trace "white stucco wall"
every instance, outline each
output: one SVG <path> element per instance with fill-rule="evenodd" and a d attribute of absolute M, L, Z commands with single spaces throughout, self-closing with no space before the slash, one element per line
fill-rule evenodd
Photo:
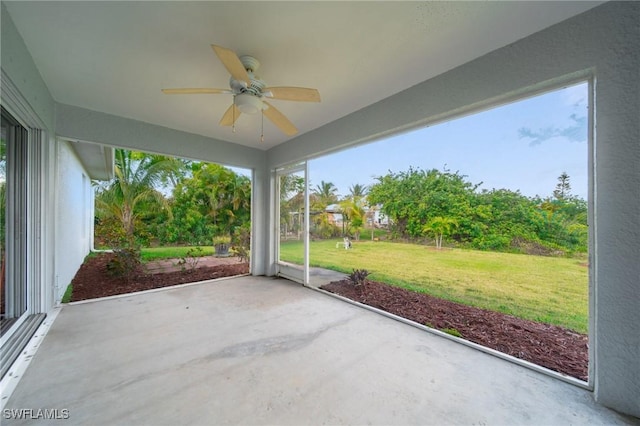
<path fill-rule="evenodd" d="M 66 289 L 91 248 L 91 224 L 93 208 L 93 199 L 90 179 L 69 143 L 64 141 L 59 141 L 57 152 L 57 185 L 55 212 L 56 221 L 55 260 L 56 279 L 54 296 L 56 301 L 60 300 Z"/>

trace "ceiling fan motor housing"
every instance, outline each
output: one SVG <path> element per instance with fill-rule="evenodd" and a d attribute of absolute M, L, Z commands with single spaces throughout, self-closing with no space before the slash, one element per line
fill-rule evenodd
<path fill-rule="evenodd" d="M 239 58 L 246 71 L 250 81 L 249 85 L 244 81 L 235 80 L 232 76 L 230 79 L 230 86 L 233 92 L 237 94 L 248 93 L 258 97 L 262 97 L 264 87 L 266 87 L 266 81 L 261 80 L 259 76 L 255 74 L 256 70 L 260 67 L 259 61 L 253 57 L 244 55 Z"/>
<path fill-rule="evenodd" d="M 230 78 L 230 86 L 233 92 L 236 94 L 248 93 L 259 97 L 263 96 L 263 90 L 266 86 L 266 82 L 260 79 L 256 76 L 249 72 L 250 83 L 248 86 L 244 81 L 240 81 L 233 79 L 235 78 Z"/>

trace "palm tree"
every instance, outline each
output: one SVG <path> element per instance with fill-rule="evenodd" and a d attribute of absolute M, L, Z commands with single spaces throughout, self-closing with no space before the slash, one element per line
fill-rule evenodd
<path fill-rule="evenodd" d="M 340 203 L 340 207 L 343 217 L 343 225 L 348 233 L 353 230 L 355 239 L 359 240 L 360 232 L 364 226 L 366 213 L 361 199 L 352 198 L 348 198 Z"/>
<path fill-rule="evenodd" d="M 356 200 L 360 200 L 366 196 L 368 192 L 368 187 L 365 185 L 358 184 L 354 184 L 349 188 L 350 196 L 352 199 Z"/>
<path fill-rule="evenodd" d="M 144 206 L 155 202 L 166 208 L 167 202 L 163 195 L 156 189 L 169 175 L 176 174 L 184 167 L 183 163 L 176 159 L 158 155 L 153 155 L 118 149 L 115 153 L 114 179 L 105 186 L 97 190 L 96 201 L 96 213 L 99 218 L 114 218 L 120 222 L 125 236 L 129 242 L 133 241 L 136 220 L 144 211 Z"/>
<path fill-rule="evenodd" d="M 329 238 L 334 232 L 334 226 L 330 223 L 329 214 L 326 209 L 329 205 L 337 203 L 338 201 L 337 189 L 333 183 L 322 181 L 319 185 L 317 185 L 310 195 L 310 204 L 314 212 L 314 234 Z"/>
<path fill-rule="evenodd" d="M 321 182 L 313 191 L 317 198 L 317 202 L 320 208 L 324 209 L 329 205 L 337 202 L 338 200 L 337 189 L 333 183 L 329 182 L 321 181 Z"/>
<path fill-rule="evenodd" d="M 423 228 L 423 233 L 433 233 L 435 237 L 436 248 L 441 250 L 443 238 L 446 234 L 448 236 L 452 231 L 458 224 L 456 220 L 451 218 L 438 216 L 432 218 Z"/>
<path fill-rule="evenodd" d="M 247 177 L 238 175 L 231 170 L 221 166 L 215 165 L 209 165 L 207 169 L 213 174 L 212 179 L 208 184 L 209 190 L 207 194 L 209 199 L 209 206 L 210 210 L 208 214 L 213 218 L 214 225 L 218 228 L 224 228 L 224 232 L 232 233 L 234 224 L 239 217 L 248 216 L 250 209 L 250 183 Z M 221 227 L 217 219 L 221 214 L 224 219 L 224 223 Z"/>
<path fill-rule="evenodd" d="M 341 209 L 343 216 L 343 223 L 346 227 L 348 232 L 353 231 L 356 240 L 359 240 L 360 232 L 365 225 L 366 217 L 365 204 L 366 206 L 366 198 L 368 187 L 360 184 L 355 184 L 350 186 L 349 190 L 349 194 L 340 204 Z"/>

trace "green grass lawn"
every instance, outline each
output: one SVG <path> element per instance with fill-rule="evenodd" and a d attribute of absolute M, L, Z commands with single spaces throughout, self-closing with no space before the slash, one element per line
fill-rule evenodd
<path fill-rule="evenodd" d="M 436 250 L 432 247 L 402 243 L 363 241 L 353 242 L 353 250 L 336 249 L 337 239 L 321 241 L 312 241 L 310 247 L 310 265 L 349 273 L 354 269 L 366 269 L 372 273 L 370 279 L 429 294 L 438 297 L 535 321 L 562 326 L 583 333 L 587 333 L 588 315 L 588 269 L 580 259 L 548 257 L 457 249 Z M 290 241 L 281 244 L 281 259 L 293 263 L 302 264 L 303 258 L 302 242 Z"/>
<path fill-rule="evenodd" d="M 165 247 L 143 248 L 141 250 L 142 261 L 145 262 L 153 260 L 168 259 L 179 258 L 187 256 L 187 252 L 191 249 L 196 249 L 196 246 L 181 246 L 177 247 Z M 202 250 L 199 254 L 202 256 L 214 255 L 214 250 L 213 246 L 198 246 L 202 248 Z"/>

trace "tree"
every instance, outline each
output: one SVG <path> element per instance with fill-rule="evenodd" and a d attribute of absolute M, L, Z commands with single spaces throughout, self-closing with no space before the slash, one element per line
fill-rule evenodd
<path fill-rule="evenodd" d="M 411 168 L 407 172 L 391 173 L 377 178 L 378 182 L 370 188 L 368 196 L 369 203 L 381 206 L 381 210 L 393 223 L 392 230 L 404 237 L 418 238 L 424 235 L 423 228 L 434 217 L 451 217 L 456 219 L 460 225 L 458 239 L 465 240 L 473 218 L 472 202 L 476 186 L 465 180 L 465 177 L 457 173 L 443 172 L 434 169 L 427 171 Z"/>
<path fill-rule="evenodd" d="M 353 233 L 356 240 L 359 240 L 360 231 L 361 231 L 364 224 L 365 216 L 364 207 L 361 200 L 350 198 L 348 198 L 340 203 L 340 207 L 343 219 L 343 223 L 346 229 L 346 233 Z"/>
<path fill-rule="evenodd" d="M 394 234 L 415 239 L 432 233 L 436 239 L 436 245 L 440 247 L 444 239 L 451 238 L 455 243 L 485 250 L 517 251 L 535 254 L 557 254 L 575 251 L 582 252 L 587 251 L 587 206 L 585 201 L 571 195 L 569 177 L 565 172 L 561 175 L 553 197 L 543 199 L 526 197 L 517 191 L 498 189 L 478 191 L 479 184 L 473 184 L 457 172 L 441 171 L 435 169 L 426 171 L 411 168 L 407 171 L 396 173 L 391 172 L 377 178 L 377 182 L 369 189 L 368 202 L 379 207 L 390 220 Z"/>
<path fill-rule="evenodd" d="M 435 238 L 436 248 L 441 249 L 442 247 L 443 237 L 451 235 L 452 230 L 457 226 L 457 222 L 454 218 L 442 217 L 438 216 L 431 219 L 423 228 L 423 233 L 432 233 Z"/>
<path fill-rule="evenodd" d="M 233 229 L 233 225 L 242 214 L 247 214 L 250 207 L 250 187 L 248 178 L 236 175 L 233 171 L 224 167 L 212 164 L 206 166 L 198 176 L 199 179 L 205 179 L 207 186 L 205 190 L 208 200 L 208 210 L 207 215 L 213 219 L 213 225 L 220 233 L 231 234 Z"/>
<path fill-rule="evenodd" d="M 115 158 L 114 179 L 103 185 L 98 185 L 96 196 L 96 214 L 99 219 L 107 220 L 112 219 L 121 224 L 123 237 L 129 242 L 133 242 L 134 238 L 136 222 L 143 214 L 148 213 L 151 206 L 159 206 L 161 210 L 168 208 L 167 200 L 156 188 L 173 175 L 178 175 L 185 165 L 174 158 L 125 150 L 117 149 L 114 154 Z"/>
<path fill-rule="evenodd" d="M 567 199 L 570 195 L 571 188 L 569 175 L 565 172 L 561 172 L 563 173 L 558 177 L 558 183 L 553 193 L 554 197 L 559 201 L 563 201 Z"/>
<path fill-rule="evenodd" d="M 336 203 L 338 200 L 337 189 L 333 183 L 329 182 L 321 181 L 321 183 L 314 188 L 313 193 L 316 197 L 316 203 L 318 208 L 323 209 L 332 204 Z"/>
<path fill-rule="evenodd" d="M 304 206 L 305 179 L 301 176 L 294 174 L 287 174 L 279 176 L 280 196 L 280 216 L 281 234 L 286 237 L 290 233 L 295 233 L 297 238 L 301 238 L 302 224 L 303 226 L 302 214 Z"/>
<path fill-rule="evenodd" d="M 343 224 L 345 225 L 347 233 L 353 233 L 356 240 L 359 240 L 361 230 L 364 226 L 366 218 L 366 213 L 365 209 L 366 205 L 366 199 L 367 187 L 360 184 L 354 184 L 349 189 L 350 194 L 340 203 L 340 207 L 343 217 Z"/>
<path fill-rule="evenodd" d="M 538 203 L 526 197 L 519 192 L 503 189 L 495 189 L 475 194 L 472 225 L 469 231 L 471 245 L 476 248 L 494 250 L 508 250 L 514 240 L 521 241 L 530 241 L 537 240 L 535 225 Z"/>
<path fill-rule="evenodd" d="M 355 184 L 349 187 L 349 193 L 350 198 L 354 199 L 362 199 L 366 196 L 368 191 L 368 186 L 359 184 Z"/>
<path fill-rule="evenodd" d="M 166 232 L 168 241 L 200 244 L 211 243 L 213 237 L 222 235 L 231 236 L 238 230 L 250 223 L 251 183 L 248 177 L 237 174 L 233 171 L 220 165 L 207 163 L 202 163 L 194 167 L 192 176 L 179 181 L 174 190 L 172 206 L 173 216 Z"/>
<path fill-rule="evenodd" d="M 325 238 L 329 238 L 337 233 L 337 228 L 330 220 L 329 214 L 326 210 L 328 206 L 338 202 L 337 189 L 333 183 L 329 182 L 321 181 L 321 183 L 315 187 L 310 195 L 311 219 L 313 227 L 311 231 L 314 237 Z"/>

